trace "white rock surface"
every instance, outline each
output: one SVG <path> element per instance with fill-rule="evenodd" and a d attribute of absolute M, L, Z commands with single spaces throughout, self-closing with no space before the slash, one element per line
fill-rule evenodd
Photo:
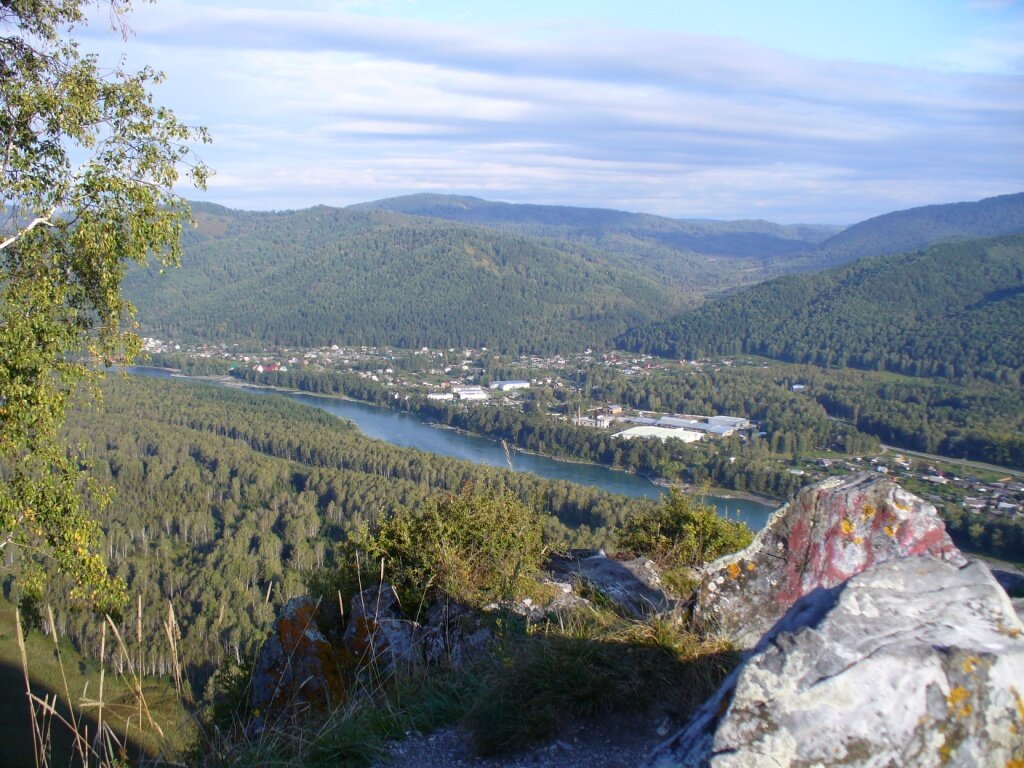
<path fill-rule="evenodd" d="M 1024 629 L 1007 596 L 982 563 L 960 568 L 930 557 L 911 557 L 880 563 L 836 588 L 815 590 L 797 602 L 681 733 L 659 748 L 650 764 L 659 768 L 762 768 L 799 768 L 843 766 L 927 768 L 949 766 L 1005 768 L 1024 764 Z"/>

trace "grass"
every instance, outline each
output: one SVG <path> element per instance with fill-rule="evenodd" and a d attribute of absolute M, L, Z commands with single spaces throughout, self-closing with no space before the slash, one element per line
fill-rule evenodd
<path fill-rule="evenodd" d="M 257 735 L 244 736 L 244 725 L 234 729 L 234 736 L 203 747 L 204 765 L 241 766 L 272 764 L 286 766 L 369 766 L 386 753 L 388 741 L 412 732 L 427 733 L 454 723 L 467 729 L 479 755 L 509 754 L 557 736 L 564 726 L 603 714 L 643 712 L 655 706 L 681 720 L 709 697 L 740 658 L 727 645 L 691 634 L 676 620 L 652 618 L 646 621 L 625 618 L 605 608 L 586 608 L 561 619 L 529 627 L 508 630 L 483 657 L 460 669 L 421 668 L 390 675 L 374 688 L 360 688 L 343 707 L 318 720 L 304 719 L 281 723 Z"/>
<path fill-rule="evenodd" d="M 143 680 L 141 688 L 148 710 L 165 735 L 161 738 L 149 724 L 140 728 L 138 700 L 131 681 L 109 672 L 104 675 L 102 702 L 103 719 L 127 746 L 127 755 L 133 759 L 173 753 L 183 748 L 192 737 L 189 717 L 178 699 L 173 681 L 167 680 Z M 81 731 L 91 739 L 97 731 L 100 670 L 98 663 L 84 658 L 67 642 L 60 642 L 55 650 L 54 641 L 37 629 L 28 633 L 25 639 L 25 652 L 33 694 L 41 698 L 57 696 L 57 712 L 66 719 L 72 714 L 66 704 L 65 691 L 69 691 L 77 713 L 83 717 Z M 0 742 L 3 746 L 3 766 L 35 768 L 32 728 L 15 626 L 15 606 L 0 598 L 0 685 L 7 694 L 0 699 Z M 59 721 L 53 720 L 50 729 L 49 765 L 71 765 L 74 755 L 73 732 Z"/>

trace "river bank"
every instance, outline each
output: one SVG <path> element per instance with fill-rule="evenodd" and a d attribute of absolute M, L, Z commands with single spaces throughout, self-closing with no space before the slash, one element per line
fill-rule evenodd
<path fill-rule="evenodd" d="M 509 454 L 499 441 L 489 437 L 429 423 L 418 415 L 335 394 L 322 394 L 258 384 L 254 385 L 228 377 L 214 376 L 179 376 L 173 378 L 198 384 L 250 388 L 252 392 L 267 396 L 284 396 L 351 422 L 367 437 L 448 457 L 503 469 L 509 469 Z M 512 456 L 512 471 L 534 474 L 543 478 L 599 488 L 609 493 L 636 498 L 659 499 L 666 491 L 665 487 L 635 474 L 591 462 L 575 461 L 517 450 Z M 707 501 L 724 516 L 741 519 L 753 529 L 760 529 L 777 505 L 742 499 L 730 492 L 728 497 L 706 496 Z M 165 371 L 138 368 L 132 371 L 138 375 L 172 377 Z"/>

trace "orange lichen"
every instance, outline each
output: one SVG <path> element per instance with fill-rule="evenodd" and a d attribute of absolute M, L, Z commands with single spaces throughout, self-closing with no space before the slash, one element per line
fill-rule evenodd
<path fill-rule="evenodd" d="M 863 544 L 863 538 L 860 536 L 856 536 L 854 539 L 855 544 L 859 545 Z"/>
<path fill-rule="evenodd" d="M 752 572 L 755 570 L 755 564 L 753 561 L 749 561 L 747 565 L 747 571 Z"/>
<path fill-rule="evenodd" d="M 969 674 L 973 673 L 977 667 L 979 662 L 979 659 L 973 656 L 969 656 L 963 661 L 962 668 L 964 673 Z"/>
<path fill-rule="evenodd" d="M 728 574 L 731 579 L 736 579 L 740 576 L 741 572 L 740 566 L 736 563 L 730 563 L 727 568 Z"/>
<path fill-rule="evenodd" d="M 887 524 L 883 529 L 884 533 L 891 538 L 895 538 L 896 534 L 896 528 Z"/>
<path fill-rule="evenodd" d="M 841 523 L 841 529 L 844 535 L 850 535 L 855 531 L 855 527 L 852 521 L 848 519 L 844 518 Z"/>
<path fill-rule="evenodd" d="M 967 702 L 970 697 L 970 693 L 964 686 L 956 686 L 950 692 L 947 697 L 947 707 L 954 712 L 956 716 L 961 718 L 969 716 L 973 711 L 972 706 Z"/>
<path fill-rule="evenodd" d="M 947 703 L 951 706 L 956 706 L 962 703 L 968 699 L 970 695 L 969 691 L 964 686 L 955 686 L 947 696 Z"/>
<path fill-rule="evenodd" d="M 862 511 L 861 515 L 864 520 L 868 520 L 873 518 L 877 511 L 874 507 L 870 505 L 866 505 Z"/>

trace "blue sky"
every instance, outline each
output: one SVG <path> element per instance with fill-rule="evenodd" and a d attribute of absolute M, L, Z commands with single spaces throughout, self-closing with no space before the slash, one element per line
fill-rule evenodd
<path fill-rule="evenodd" d="M 163 0 L 138 6 L 128 19 L 134 34 L 125 42 L 94 23 L 83 41 L 109 62 L 124 54 L 129 66 L 154 65 L 168 76 L 157 97 L 183 118 L 209 127 L 215 143 L 199 151 L 217 173 L 203 199 L 252 210 L 347 204 L 414 192 L 471 194 L 494 200 L 608 207 L 680 217 L 761 218 L 783 222 L 851 223 L 886 211 L 932 203 L 968 200 L 1024 190 L 1024 2 L 1020 0 L 819 0 L 815 2 L 541 0 L 391 0 L 336 2 L 325 0 Z"/>

